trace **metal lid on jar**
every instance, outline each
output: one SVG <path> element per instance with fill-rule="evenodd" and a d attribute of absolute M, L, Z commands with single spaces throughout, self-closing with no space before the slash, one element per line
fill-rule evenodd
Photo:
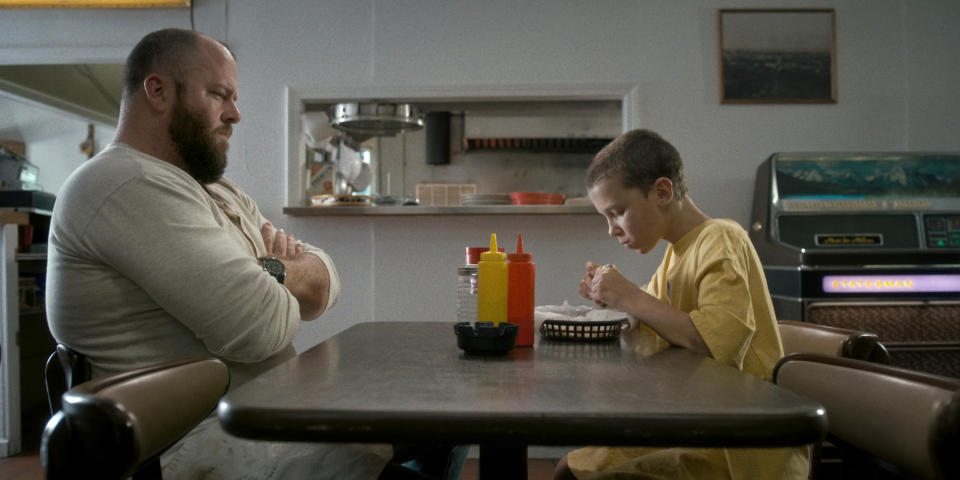
<path fill-rule="evenodd" d="M 458 267 L 458 275 L 474 275 L 478 274 L 478 264 L 466 264 Z"/>

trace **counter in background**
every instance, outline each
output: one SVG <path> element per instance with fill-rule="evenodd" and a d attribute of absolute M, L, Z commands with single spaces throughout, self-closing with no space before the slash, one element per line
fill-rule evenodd
<path fill-rule="evenodd" d="M 574 215 L 597 215 L 596 211 L 592 205 L 495 205 L 491 206 L 341 206 L 313 207 L 284 207 L 283 213 L 292 216 L 366 216 L 427 215 Z"/>

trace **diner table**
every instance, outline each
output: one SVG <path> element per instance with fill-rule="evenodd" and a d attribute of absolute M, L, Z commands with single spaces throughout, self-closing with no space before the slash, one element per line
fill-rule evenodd
<path fill-rule="evenodd" d="M 515 348 L 500 356 L 469 355 L 458 348 L 452 322 L 395 322 L 359 323 L 245 383 L 223 397 L 217 411 L 225 431 L 242 438 L 279 441 L 479 445 L 479 478 L 526 478 L 527 446 L 569 446 L 602 445 L 643 446 L 766 447 L 804 445 L 824 438 L 827 419 L 821 404 L 686 349 L 670 347 L 644 327 L 625 330 L 616 341 L 590 343 L 537 338 L 533 347 Z"/>

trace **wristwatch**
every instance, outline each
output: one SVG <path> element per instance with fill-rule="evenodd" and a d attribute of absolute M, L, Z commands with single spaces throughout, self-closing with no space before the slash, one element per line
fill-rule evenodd
<path fill-rule="evenodd" d="M 280 260 L 274 257 L 262 257 L 258 259 L 262 264 L 264 272 L 265 271 L 275 278 L 280 284 L 283 284 L 285 279 L 285 264 Z"/>

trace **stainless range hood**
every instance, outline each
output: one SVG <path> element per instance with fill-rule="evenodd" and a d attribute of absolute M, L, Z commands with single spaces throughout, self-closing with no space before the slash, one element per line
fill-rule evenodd
<path fill-rule="evenodd" d="M 352 102 L 335 104 L 331 107 L 330 118 L 331 126 L 337 129 L 358 137 L 383 136 L 391 136 L 421 129 L 424 125 L 424 115 L 421 109 L 411 104 L 403 103 L 386 103 L 372 102 L 362 103 Z"/>

